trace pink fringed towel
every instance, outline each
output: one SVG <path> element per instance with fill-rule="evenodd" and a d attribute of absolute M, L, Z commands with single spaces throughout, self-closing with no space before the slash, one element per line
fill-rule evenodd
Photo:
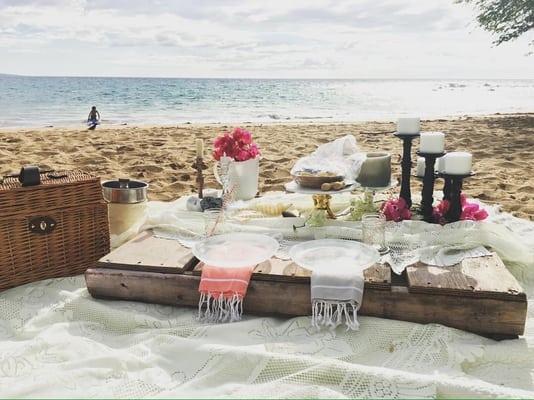
<path fill-rule="evenodd" d="M 201 280 L 199 287 L 200 296 L 199 307 L 199 318 L 207 322 L 235 322 L 241 319 L 243 308 L 243 300 L 246 294 L 254 267 L 228 268 L 224 268 L 205 265 L 202 267 Z"/>

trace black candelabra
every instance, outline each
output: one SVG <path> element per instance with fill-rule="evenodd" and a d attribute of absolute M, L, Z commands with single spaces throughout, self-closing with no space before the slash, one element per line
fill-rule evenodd
<path fill-rule="evenodd" d="M 433 196 L 435 177 L 436 177 L 434 168 L 435 166 L 436 159 L 443 156 L 446 153 L 431 153 L 417 152 L 418 155 L 425 158 L 425 173 L 423 179 L 423 184 L 421 206 L 421 212 L 422 212 L 424 221 L 429 222 L 434 222 L 433 217 Z"/>
<path fill-rule="evenodd" d="M 409 209 L 412 205 L 410 182 L 411 170 L 412 164 L 411 155 L 412 143 L 413 139 L 420 136 L 420 133 L 414 134 L 404 134 L 394 133 L 394 137 L 395 136 L 399 138 L 403 141 L 403 152 L 401 164 L 402 171 L 401 176 L 401 184 L 400 197 L 404 199 Z"/>
<path fill-rule="evenodd" d="M 444 182 L 443 191 L 443 199 L 450 201 L 451 199 L 451 192 L 452 180 L 451 176 L 443 173 L 439 173 L 437 177 L 443 178 Z"/>
<path fill-rule="evenodd" d="M 468 174 L 451 174 L 441 173 L 441 175 L 445 181 L 444 192 L 444 198 L 450 202 L 450 206 L 447 212 L 444 216 L 447 222 L 454 222 L 459 221 L 462 213 L 461 194 L 462 190 L 463 180 L 474 175 L 472 172 Z"/>

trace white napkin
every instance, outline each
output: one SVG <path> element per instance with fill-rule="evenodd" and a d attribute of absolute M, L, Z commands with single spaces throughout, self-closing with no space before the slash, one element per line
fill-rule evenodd
<path fill-rule="evenodd" d="M 349 268 L 334 268 L 329 271 L 313 272 L 311 278 L 312 323 L 313 326 L 317 328 L 325 327 L 334 329 L 344 322 L 348 329 L 354 330 L 358 330 L 359 326 L 357 319 L 357 312 L 362 302 L 364 286 L 363 270 L 356 270 Z"/>
<path fill-rule="evenodd" d="M 354 135 L 347 135 L 333 141 L 321 145 L 310 155 L 299 159 L 291 170 L 291 174 L 301 171 L 325 171 L 337 173 L 345 177 L 345 182 L 354 182 L 358 176 L 362 165 L 366 158 L 366 153 L 360 151 L 357 145 Z"/>

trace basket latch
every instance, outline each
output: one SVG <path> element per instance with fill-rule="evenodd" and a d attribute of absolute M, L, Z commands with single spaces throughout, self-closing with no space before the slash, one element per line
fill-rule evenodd
<path fill-rule="evenodd" d="M 34 233 L 41 234 L 47 234 L 51 232 L 56 228 L 56 222 L 53 218 L 46 216 L 33 217 L 29 222 L 29 230 Z"/>

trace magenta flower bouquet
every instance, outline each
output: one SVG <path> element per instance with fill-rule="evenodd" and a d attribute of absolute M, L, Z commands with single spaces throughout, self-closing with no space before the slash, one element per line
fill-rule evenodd
<path fill-rule="evenodd" d="M 471 203 L 467 201 L 467 197 L 463 194 L 461 194 L 460 199 L 461 199 L 462 211 L 460 216 L 460 220 L 465 220 L 480 221 L 486 219 L 488 215 L 487 211 L 475 203 Z M 434 207 L 433 211 L 433 215 L 434 219 L 437 223 L 444 224 L 448 222 L 445 217 L 450 208 L 450 201 L 443 199 L 438 205 Z"/>
<path fill-rule="evenodd" d="M 411 212 L 407 205 L 406 201 L 400 197 L 397 199 L 390 199 L 383 203 L 381 207 L 381 212 L 385 217 L 387 221 L 392 221 L 399 222 L 405 220 L 410 220 L 412 216 Z"/>
<path fill-rule="evenodd" d="M 236 127 L 230 132 L 226 132 L 217 137 L 214 142 L 213 158 L 218 161 L 225 156 L 237 161 L 245 161 L 256 158 L 261 155 L 259 148 L 252 138 L 252 133 L 240 127 Z"/>

